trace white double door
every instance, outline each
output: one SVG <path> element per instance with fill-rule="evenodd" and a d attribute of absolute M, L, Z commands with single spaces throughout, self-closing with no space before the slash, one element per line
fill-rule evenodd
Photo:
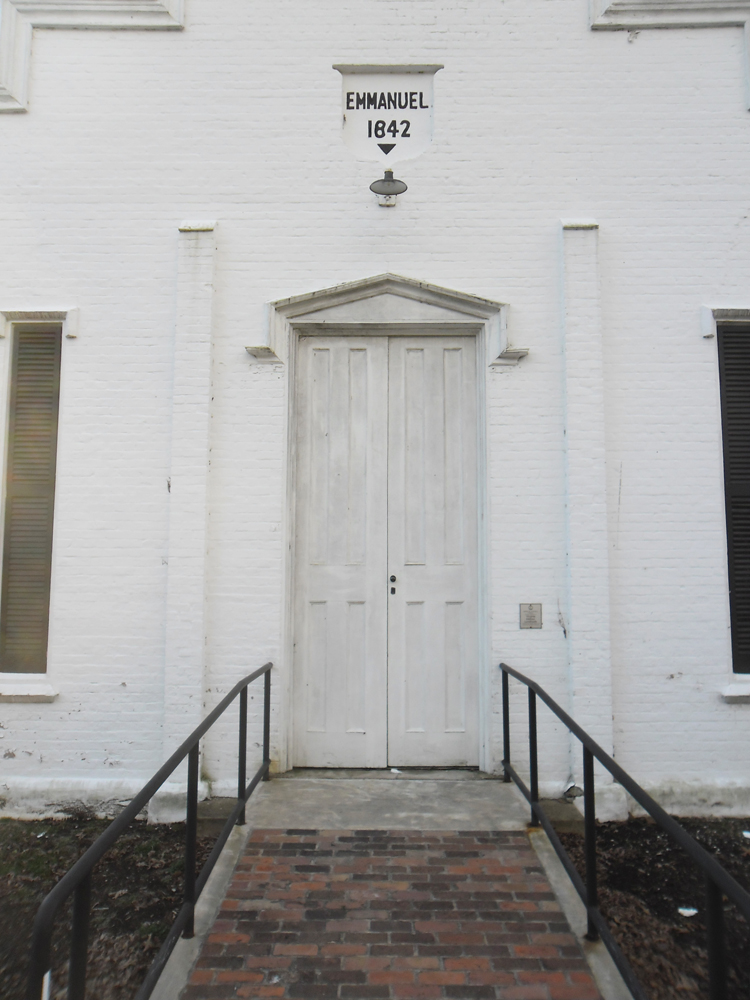
<path fill-rule="evenodd" d="M 298 766 L 353 767 L 476 765 L 478 758 L 477 660 L 477 410 L 475 338 L 470 336 L 360 337 L 307 336 L 300 339 L 297 388 L 297 520 L 295 559 L 294 763 Z"/>

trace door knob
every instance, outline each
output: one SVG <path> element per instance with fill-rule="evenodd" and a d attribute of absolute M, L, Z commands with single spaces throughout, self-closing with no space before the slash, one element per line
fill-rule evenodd
<path fill-rule="evenodd" d="M 395 575 L 391 575 L 390 577 L 390 581 L 391 583 L 395 583 L 396 581 L 396 577 Z"/>

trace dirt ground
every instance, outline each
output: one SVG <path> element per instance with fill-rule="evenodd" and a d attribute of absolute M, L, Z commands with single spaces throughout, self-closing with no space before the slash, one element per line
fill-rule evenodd
<path fill-rule="evenodd" d="M 624 823 L 602 823 L 597 829 L 600 908 L 650 1000 L 702 1000 L 708 997 L 704 880 L 700 870 L 674 842 L 649 819 L 631 819 Z M 678 820 L 693 837 L 712 854 L 743 887 L 750 891 L 750 841 L 742 833 L 750 830 L 750 819 L 684 819 Z M 750 928 L 735 907 L 725 902 L 729 981 L 728 1000 L 750 1000 Z M 560 832 L 560 838 L 579 871 L 584 874 L 583 836 L 579 833 Z M 694 916 L 681 916 L 680 909 L 697 909 Z"/>
<path fill-rule="evenodd" d="M 184 824 L 150 826 L 138 821 L 125 833 L 94 870 L 89 958 L 89 995 L 101 1000 L 129 1000 L 133 997 L 181 905 L 184 846 Z M 0 996 L 5 1000 L 25 1000 L 26 979 L 31 925 L 41 900 L 73 863 L 107 826 L 109 821 L 82 816 L 59 821 L 33 821 L 0 820 Z M 52 1000 L 64 1000 L 67 987 L 67 912 L 58 921 L 53 946 Z M 206 859 L 217 835 L 199 837 L 198 869 Z"/>

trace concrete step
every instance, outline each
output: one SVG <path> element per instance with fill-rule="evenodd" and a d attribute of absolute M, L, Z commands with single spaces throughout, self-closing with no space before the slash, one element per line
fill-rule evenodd
<path fill-rule="evenodd" d="M 414 771 L 404 777 L 387 772 L 348 772 L 346 776 L 292 771 L 290 776 L 277 778 L 258 787 L 248 805 L 248 823 L 254 827 L 273 828 L 309 827 L 324 829 L 380 828 L 426 830 L 455 829 L 523 830 L 528 819 L 528 810 L 522 796 L 514 786 L 496 778 L 479 777 L 480 772 L 432 771 Z"/>

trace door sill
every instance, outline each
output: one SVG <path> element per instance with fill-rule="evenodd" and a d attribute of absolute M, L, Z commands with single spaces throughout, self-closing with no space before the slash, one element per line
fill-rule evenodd
<path fill-rule="evenodd" d="M 297 767 L 283 773 L 274 775 L 274 779 L 332 779 L 345 780 L 349 779 L 392 780 L 452 780 L 456 781 L 487 780 L 496 780 L 498 776 L 482 772 L 476 767 L 448 767 L 422 768 L 415 767 L 358 769 Z"/>

